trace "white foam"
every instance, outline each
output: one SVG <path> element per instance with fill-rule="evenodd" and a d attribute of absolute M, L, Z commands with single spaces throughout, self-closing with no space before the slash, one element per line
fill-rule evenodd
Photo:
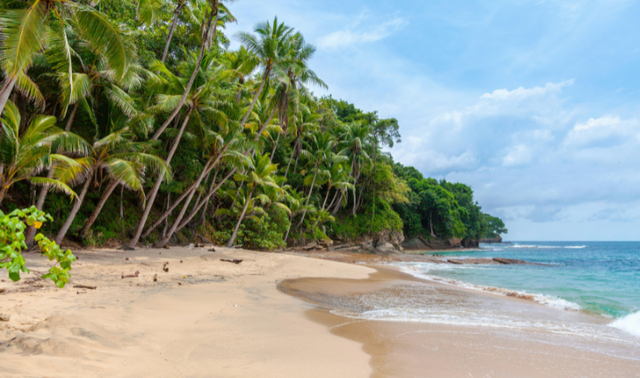
<path fill-rule="evenodd" d="M 640 310 L 639 312 L 633 313 L 626 316 L 618 319 L 609 325 L 612 327 L 617 328 L 630 334 L 640 337 Z"/>
<path fill-rule="evenodd" d="M 524 245 L 517 244 L 510 246 L 507 248 L 522 249 L 580 249 L 587 248 L 587 246 L 586 245 L 574 246 L 561 246 L 539 245 Z"/>
<path fill-rule="evenodd" d="M 416 277 L 420 278 L 444 283 L 462 287 L 469 289 L 486 292 L 498 295 L 513 297 L 524 299 L 532 300 L 538 303 L 559 309 L 577 311 L 581 309 L 578 304 L 553 296 L 537 293 L 528 293 L 524 291 L 513 290 L 488 286 L 471 284 L 455 280 L 430 275 L 425 273 L 433 269 L 474 269 L 470 267 L 464 267 L 457 265 L 442 264 L 422 263 L 418 263 L 421 265 L 401 266 L 401 270 Z"/>

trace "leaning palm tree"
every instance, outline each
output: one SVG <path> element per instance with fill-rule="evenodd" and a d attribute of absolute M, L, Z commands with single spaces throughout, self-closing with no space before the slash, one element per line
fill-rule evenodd
<path fill-rule="evenodd" d="M 304 183 L 310 187 L 307 199 L 305 205 L 308 205 L 313 192 L 314 186 L 323 164 L 328 162 L 337 163 L 343 161 L 347 158 L 333 152 L 336 142 L 332 135 L 328 133 L 319 133 L 311 135 L 311 141 L 307 145 L 307 149 L 302 150 L 302 155 L 308 159 L 310 166 L 314 173 L 305 177 Z M 301 226 L 305 218 L 306 211 L 302 213 L 302 217 L 297 226 Z"/>
<path fill-rule="evenodd" d="M 221 66 L 217 66 L 214 54 L 208 54 L 204 59 L 198 59 L 192 54 L 189 60 L 179 67 L 181 72 L 187 73 L 194 69 L 199 73 L 197 79 L 192 82 L 195 86 L 185 83 L 185 77 L 176 75 L 169 71 L 163 63 L 159 62 L 152 63 L 152 70 L 157 72 L 152 81 L 152 89 L 163 92 L 157 96 L 157 104 L 155 108 L 159 111 L 170 111 L 177 107 L 181 107 L 182 91 L 190 88 L 188 95 L 188 106 L 177 135 L 165 160 L 166 164 L 170 164 L 192 115 L 199 122 L 206 112 L 211 120 L 220 123 L 227 123 L 226 114 L 218 109 L 219 103 L 215 100 L 216 89 L 228 76 L 228 72 Z M 161 172 L 149 194 L 147 202 L 134 236 L 128 245 L 128 248 L 134 248 L 140 237 L 160 187 L 164 173 Z M 200 175 L 199 182 L 203 179 L 205 175 Z"/>
<path fill-rule="evenodd" d="M 122 185 L 126 188 L 138 192 L 143 201 L 145 197 L 143 189 L 144 177 L 147 171 L 154 172 L 164 172 L 166 179 L 170 178 L 170 169 L 161 158 L 146 152 L 151 146 L 148 142 L 135 142 L 131 140 L 132 135 L 126 127 L 109 135 L 95 142 L 90 155 L 82 160 L 83 165 L 87 167 L 83 173 L 84 179 L 84 185 L 81 193 L 67 219 L 58 234 L 56 240 L 62 241 L 82 204 L 91 183 L 96 181 L 98 174 L 102 177 L 107 176 L 110 180 L 95 209 L 86 222 L 80 234 L 84 238 L 100 213 L 104 205 L 113 191 L 118 185 Z M 68 170 L 62 169 L 60 175 L 64 177 L 73 175 Z"/>
<path fill-rule="evenodd" d="M 61 168 L 58 175 L 62 177 L 76 176 L 79 182 L 85 181 L 82 190 L 66 220 L 56 238 L 56 242 L 60 244 L 68 231 L 81 207 L 92 182 L 97 180 L 98 174 L 102 170 L 112 178 L 112 182 L 105 192 L 110 194 L 117 185 L 121 184 L 131 190 L 137 190 L 144 196 L 142 189 L 142 176 L 146 170 L 155 171 L 165 170 L 166 178 L 170 178 L 170 171 L 161 158 L 145 152 L 149 147 L 149 143 L 132 142 L 132 134 L 125 128 L 110 134 L 94 143 L 92 147 L 90 156 L 83 159 L 83 164 L 86 168 L 81 175 L 75 174 L 68 169 Z M 103 195 L 93 215 L 93 219 L 88 226 L 90 227 L 97 217 L 108 196 Z"/>
<path fill-rule="evenodd" d="M 293 190 L 286 196 L 287 203 L 290 210 L 289 214 L 289 218 L 290 222 L 283 240 L 286 244 L 291 228 L 292 223 L 293 224 L 295 216 L 307 212 L 311 213 L 315 213 L 316 210 L 313 204 L 308 205 L 304 205 L 305 199 L 304 193 Z"/>
<path fill-rule="evenodd" d="M 343 148 L 340 153 L 346 156 L 348 156 L 351 161 L 351 174 L 354 180 L 354 185 L 357 184 L 361 174 L 362 168 L 365 162 L 370 161 L 370 158 L 365 148 L 367 143 L 367 139 L 370 134 L 370 129 L 368 125 L 360 122 L 356 122 L 345 126 L 346 130 L 341 136 L 341 142 L 340 144 Z M 355 216 L 357 205 L 356 191 L 355 186 L 352 188 L 353 198 L 353 204 L 352 215 Z"/>
<path fill-rule="evenodd" d="M 266 154 L 253 160 L 249 171 L 247 174 L 238 174 L 233 178 L 237 181 L 247 182 L 246 188 L 248 192 L 246 199 L 245 205 L 240 215 L 231 237 L 225 246 L 232 247 L 235 241 L 240 226 L 245 216 L 247 209 L 256 190 L 264 186 L 278 187 L 278 186 L 272 174 L 277 171 L 277 164 L 272 164 L 267 153 Z"/>
<path fill-rule="evenodd" d="M 70 27 L 98 53 L 106 59 L 117 80 L 122 79 L 135 59 L 135 50 L 121 28 L 115 25 L 103 14 L 97 10 L 78 1 L 40 0 L 29 2 L 13 2 L 22 7 L 15 9 L 4 9 L 0 15 L 0 40 L 3 44 L 0 48 L 0 64 L 6 76 L 5 81 L 0 89 L 0 115 L 14 87 L 19 80 L 23 80 L 27 69 L 33 64 L 34 56 L 49 48 L 62 49 L 66 62 L 60 62 L 70 68 L 72 64 L 72 54 L 66 29 Z"/>
<path fill-rule="evenodd" d="M 21 116 L 17 107 L 9 100 L 0 120 L 2 124 L 2 134 L 0 134 L 0 202 L 1 204 L 9 188 L 17 182 L 27 180 L 36 185 L 47 185 L 56 190 L 75 196 L 75 192 L 55 175 L 51 177 L 37 177 L 35 176 L 54 163 L 59 163 L 78 169 L 78 164 L 68 157 L 51 151 L 70 151 L 81 154 L 86 153 L 88 145 L 81 137 L 64 131 L 55 126 L 56 121 L 55 117 L 38 115 L 34 118 L 22 135 L 20 135 Z"/>
<path fill-rule="evenodd" d="M 288 47 L 287 41 L 293 29 L 281 23 L 279 25 L 277 17 L 275 17 L 272 25 L 270 22 L 259 23 L 254 30 L 258 36 L 252 34 L 243 32 L 239 33 L 239 38 L 249 51 L 257 56 L 260 61 L 260 65 L 263 70 L 260 84 L 246 113 L 241 122 L 242 127 L 246 123 L 255 105 L 270 77 L 273 70 L 284 63 L 287 57 Z"/>

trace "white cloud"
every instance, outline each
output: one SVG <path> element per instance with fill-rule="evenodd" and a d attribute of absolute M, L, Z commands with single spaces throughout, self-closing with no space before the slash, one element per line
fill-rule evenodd
<path fill-rule="evenodd" d="M 528 163 L 532 160 L 532 154 L 530 150 L 527 146 L 521 144 L 512 148 L 508 153 L 503 159 L 503 166 L 513 166 L 522 165 Z"/>
<path fill-rule="evenodd" d="M 566 80 L 558 83 L 548 83 L 543 87 L 537 87 L 526 89 L 524 87 L 520 87 L 514 90 L 510 91 L 506 89 L 500 89 L 496 90 L 491 93 L 485 93 L 480 97 L 484 99 L 491 99 L 504 101 L 509 100 L 523 100 L 532 97 L 540 97 L 560 93 L 563 87 L 574 84 L 574 79 L 570 80 Z"/>
<path fill-rule="evenodd" d="M 367 30 L 361 30 L 360 26 L 361 22 L 359 21 L 355 24 L 342 30 L 335 31 L 318 39 L 317 44 L 320 49 L 334 49 L 344 47 L 349 45 L 376 42 L 385 38 L 395 33 L 408 23 L 402 17 L 395 17 L 394 19 L 382 23 Z"/>
<path fill-rule="evenodd" d="M 584 146 L 588 145 L 595 146 L 604 144 L 610 146 L 613 144 L 618 145 L 629 143 L 633 143 L 640 135 L 640 121 L 635 118 L 624 120 L 618 116 L 608 115 L 598 118 L 590 118 L 587 122 L 581 123 L 577 123 L 567 135 L 565 139 L 565 145 L 580 145 Z"/>

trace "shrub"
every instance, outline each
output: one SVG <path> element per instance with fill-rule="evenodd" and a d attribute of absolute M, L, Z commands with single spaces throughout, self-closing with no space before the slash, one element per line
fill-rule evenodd
<path fill-rule="evenodd" d="M 10 279 L 15 282 L 20 280 L 20 272 L 29 273 L 22 255 L 22 251 L 27 248 L 24 233 L 28 225 L 39 229 L 44 222 L 53 220 L 51 216 L 33 207 L 21 210 L 17 209 L 6 215 L 0 210 L 0 268 L 7 269 Z M 50 268 L 48 273 L 43 275 L 42 279 L 51 279 L 58 287 L 63 288 L 70 278 L 71 263 L 76 260 L 70 250 L 62 251 L 58 245 L 38 232 L 35 238 L 41 253 L 51 261 L 55 259 L 57 264 Z"/>

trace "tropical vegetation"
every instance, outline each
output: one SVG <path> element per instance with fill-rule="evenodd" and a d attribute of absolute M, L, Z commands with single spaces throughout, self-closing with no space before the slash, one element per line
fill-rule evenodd
<path fill-rule="evenodd" d="M 479 239 L 495 221 L 483 215 L 469 186 L 423 177 L 415 168 L 399 165 L 387 151 L 401 141 L 398 120 L 355 108 L 354 104 L 328 96 L 317 97 L 312 90 L 329 88 L 310 66 L 316 49 L 297 31 L 277 18 L 258 24 L 253 31 L 230 36 L 224 33 L 227 25 L 235 21 L 230 1 L 216 0 L 46 0 L 28 1 L 0 0 L 0 107 L 2 127 L 0 134 L 0 206 L 9 212 L 33 206 L 33 213 L 54 215 L 46 232 L 58 242 L 88 245 L 120 244 L 132 249 L 141 243 L 158 245 L 204 241 L 262 249 L 276 249 L 313 240 L 331 238 L 350 239 L 386 231 L 404 232 L 407 237 Z M 25 246 L 42 240 L 32 226 L 26 231 Z M 238 49 L 229 48 L 232 37 L 242 44 Z"/>

